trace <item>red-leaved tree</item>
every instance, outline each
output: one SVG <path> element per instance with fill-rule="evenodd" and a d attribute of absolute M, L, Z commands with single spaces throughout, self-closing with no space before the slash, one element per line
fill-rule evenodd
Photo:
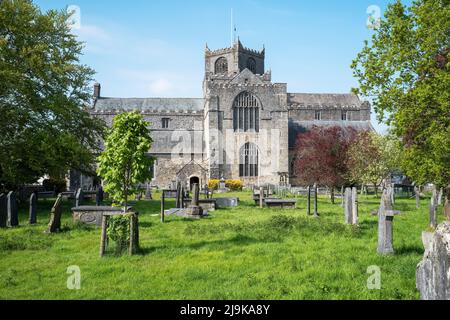
<path fill-rule="evenodd" d="M 326 186 L 331 189 L 331 199 L 334 204 L 334 189 L 349 183 L 347 180 L 348 175 L 347 156 L 347 151 L 357 135 L 357 130 L 351 127 L 343 128 L 338 126 L 330 127 L 322 127 L 314 126 L 306 132 L 298 134 L 295 147 L 294 176 L 299 183 L 305 185 L 311 185 L 315 184 Z"/>

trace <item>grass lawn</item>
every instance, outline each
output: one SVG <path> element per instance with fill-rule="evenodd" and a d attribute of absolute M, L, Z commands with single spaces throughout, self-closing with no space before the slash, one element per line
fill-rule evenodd
<path fill-rule="evenodd" d="M 20 218 L 21 226 L 16 229 L 0 229 L 0 299 L 418 299 L 419 295 L 415 288 L 415 269 L 423 254 L 421 232 L 428 227 L 428 200 L 422 200 L 421 210 L 416 210 L 414 199 L 397 199 L 395 208 L 404 214 L 394 218 L 394 255 L 383 257 L 377 255 L 377 217 L 369 214 L 378 207 L 379 200 L 372 196 L 360 198 L 360 227 L 344 226 L 344 214 L 339 202 L 333 206 L 327 198 L 319 198 L 319 219 L 306 216 L 306 198 L 299 198 L 297 210 L 257 209 L 251 199 L 251 193 L 231 193 L 241 199 L 241 207 L 216 210 L 207 218 L 196 221 L 188 221 L 178 217 L 168 217 L 165 224 L 159 223 L 159 194 L 151 201 L 141 201 L 136 207 L 140 214 L 141 254 L 132 257 L 110 255 L 99 259 L 100 228 L 73 225 L 70 210 L 71 202 L 64 203 L 63 232 L 53 235 L 44 235 L 53 200 L 40 200 L 38 222 L 35 226 L 27 226 L 27 204 L 21 206 Z M 66 285 L 68 276 L 67 268 L 73 264 L 81 268 L 81 290 L 68 290 Z M 380 266 L 382 290 L 367 290 L 368 266 Z"/>

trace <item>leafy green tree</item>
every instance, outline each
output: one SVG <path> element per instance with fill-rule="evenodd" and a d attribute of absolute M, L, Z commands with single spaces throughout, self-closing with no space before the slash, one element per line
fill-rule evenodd
<path fill-rule="evenodd" d="M 0 185 L 6 188 L 13 188 L 25 183 L 35 182 L 38 178 L 47 174 L 60 179 L 70 168 L 86 173 L 90 172 L 95 159 L 95 153 L 98 149 L 104 126 L 103 122 L 90 116 L 86 109 L 91 99 L 90 84 L 94 71 L 78 61 L 84 47 L 71 32 L 67 22 L 69 17 L 69 13 L 51 10 L 43 14 L 30 0 L 2 0 L 0 4 L 0 172 Z"/>
<path fill-rule="evenodd" d="M 450 0 L 416 0 L 408 7 L 397 0 L 388 6 L 380 26 L 373 35 L 371 43 L 366 41 L 364 47 L 353 62 L 352 67 L 359 82 L 359 87 L 355 92 L 371 98 L 379 120 L 391 125 L 396 135 L 401 138 L 404 150 L 402 170 L 418 184 L 430 182 L 445 187 L 450 181 L 450 66 L 449 62 L 450 46 Z"/>
<path fill-rule="evenodd" d="M 153 163 L 153 158 L 146 155 L 151 147 L 152 141 L 150 134 L 149 125 L 138 112 L 130 112 L 117 115 L 113 120 L 113 124 L 107 135 L 105 142 L 105 149 L 98 158 L 99 164 L 97 171 L 98 175 L 104 179 L 104 188 L 114 200 L 124 202 L 124 211 L 127 208 L 129 196 L 137 192 L 136 188 L 137 184 L 147 182 L 151 177 L 151 173 L 150 169 Z"/>
<path fill-rule="evenodd" d="M 348 150 L 347 165 L 349 169 L 349 177 L 351 181 L 374 185 L 376 196 L 377 190 L 384 180 L 395 170 L 399 168 L 400 164 L 401 148 L 399 140 L 392 135 L 387 135 L 383 136 L 374 132 L 366 131 L 361 131 Z"/>

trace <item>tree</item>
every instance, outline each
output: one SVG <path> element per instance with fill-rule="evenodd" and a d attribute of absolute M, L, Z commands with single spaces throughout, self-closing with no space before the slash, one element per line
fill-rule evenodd
<path fill-rule="evenodd" d="M 89 85 L 95 71 L 78 62 L 83 46 L 71 32 L 67 22 L 69 17 L 68 13 L 51 10 L 43 14 L 30 0 L 2 0 L 0 4 L 0 114 L 0 185 L 6 188 L 14 188 L 25 183 L 35 182 L 38 178 L 47 174 L 60 179 L 70 168 L 85 172 L 90 172 L 99 146 L 98 141 L 102 136 L 104 124 L 101 120 L 91 118 L 85 107 L 90 104 L 91 95 Z"/>
<path fill-rule="evenodd" d="M 377 189 L 381 184 L 394 170 L 399 168 L 400 162 L 400 141 L 392 135 L 381 136 L 375 132 L 365 131 L 361 131 L 357 136 L 355 140 L 348 150 L 347 164 L 349 169 L 349 180 L 373 185 L 377 196 Z"/>
<path fill-rule="evenodd" d="M 146 155 L 151 147 L 152 141 L 148 127 L 149 125 L 138 112 L 130 112 L 117 115 L 113 120 L 113 124 L 107 135 L 105 142 L 105 149 L 98 158 L 99 164 L 97 170 L 98 175 L 104 179 L 104 190 L 109 193 L 113 200 L 124 202 L 124 211 L 126 211 L 128 203 L 129 196 L 137 192 L 136 185 L 145 182 L 151 178 L 151 173 L 150 169 L 153 163 L 153 158 Z"/>
<path fill-rule="evenodd" d="M 388 6 L 379 28 L 373 36 L 370 45 L 367 40 L 364 47 L 353 62 L 352 67 L 359 82 L 359 88 L 354 92 L 373 98 L 373 104 L 379 120 L 391 125 L 395 134 L 401 138 L 404 151 L 402 166 L 403 171 L 418 184 L 430 182 L 446 187 L 450 181 L 450 110 L 450 65 L 449 60 L 450 48 L 449 44 L 450 34 L 450 2 L 446 0 L 415 0 L 409 7 L 397 1 Z"/>
<path fill-rule="evenodd" d="M 334 188 L 342 186 L 348 183 L 347 176 L 348 176 L 347 157 L 347 150 L 354 139 L 356 135 L 356 130 L 352 128 L 343 129 L 337 126 L 328 128 L 313 126 L 310 130 L 299 134 L 296 140 L 294 170 L 296 178 L 305 185 L 319 184 L 327 186 L 331 188 L 332 198 L 334 204 Z"/>

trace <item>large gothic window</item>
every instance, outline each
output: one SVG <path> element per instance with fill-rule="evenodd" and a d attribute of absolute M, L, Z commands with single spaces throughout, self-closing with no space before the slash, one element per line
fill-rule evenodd
<path fill-rule="evenodd" d="M 235 99 L 233 105 L 233 121 L 234 131 L 239 132 L 259 132 L 259 111 L 260 105 L 259 101 L 255 96 L 248 92 L 241 92 Z"/>
<path fill-rule="evenodd" d="M 240 150 L 240 156 L 239 173 L 240 177 L 258 177 L 258 149 L 256 145 L 252 143 L 246 143 Z"/>
<path fill-rule="evenodd" d="M 215 65 L 215 73 L 218 74 L 224 74 L 228 73 L 228 63 L 226 58 L 222 57 L 218 59 L 217 58 Z"/>
<path fill-rule="evenodd" d="M 247 61 L 247 67 L 251 72 L 256 73 L 256 61 L 252 58 L 250 57 Z"/>

